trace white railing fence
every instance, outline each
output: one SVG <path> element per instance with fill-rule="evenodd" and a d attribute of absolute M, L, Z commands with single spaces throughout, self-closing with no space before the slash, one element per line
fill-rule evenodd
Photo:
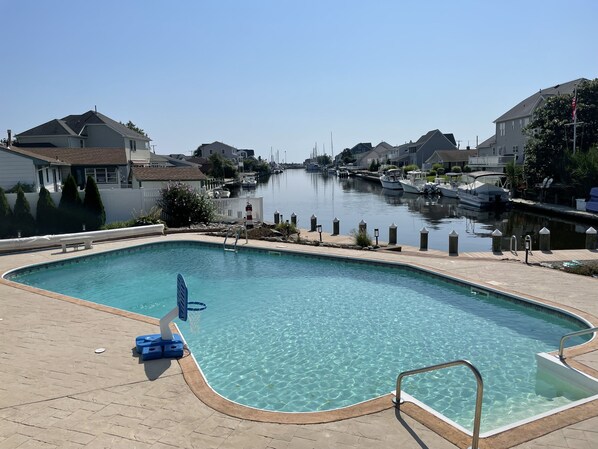
<path fill-rule="evenodd" d="M 99 191 L 105 210 L 107 224 L 119 221 L 125 221 L 147 212 L 156 205 L 160 197 L 160 189 L 108 189 Z M 217 199 L 213 200 L 216 205 L 218 218 L 241 220 L 245 217 L 245 209 L 248 202 L 252 204 L 253 221 L 263 221 L 263 198 L 258 198 L 237 198 Z M 33 215 L 35 218 L 39 193 L 25 193 L 25 195 Z M 13 209 L 16 201 L 16 194 L 6 194 L 9 206 Z M 62 194 L 59 192 L 49 193 L 57 207 Z M 82 200 L 85 192 L 79 192 Z"/>

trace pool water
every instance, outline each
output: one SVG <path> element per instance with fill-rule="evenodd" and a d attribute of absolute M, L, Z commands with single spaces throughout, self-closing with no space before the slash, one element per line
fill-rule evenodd
<path fill-rule="evenodd" d="M 399 372 L 458 359 L 469 359 L 484 377 L 483 432 L 543 413 L 594 394 L 568 385 L 554 385 L 536 373 L 535 353 L 556 350 L 562 335 L 588 327 L 571 317 L 494 295 L 472 294 L 471 288 L 413 269 L 284 254 L 274 255 L 258 251 L 224 252 L 222 248 L 187 242 L 149 245 L 21 270 L 10 275 L 12 281 L 159 318 L 176 305 L 176 274 L 181 272 L 189 287 L 189 299 L 207 303 L 198 332 L 192 332 L 188 323 L 178 323 L 210 386 L 221 395 L 240 404 L 267 410 L 290 412 L 320 411 L 341 408 L 392 392 Z M 403 390 L 467 429 L 473 428 L 476 382 L 468 368 L 458 367 L 405 378 Z M 568 344 L 578 344 L 590 338 L 576 338 Z"/>

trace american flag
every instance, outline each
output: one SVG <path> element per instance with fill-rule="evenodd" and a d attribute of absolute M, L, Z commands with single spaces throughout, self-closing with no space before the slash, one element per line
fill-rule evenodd
<path fill-rule="evenodd" d="M 572 100 L 572 119 L 575 120 L 576 118 L 576 95 L 575 95 Z"/>

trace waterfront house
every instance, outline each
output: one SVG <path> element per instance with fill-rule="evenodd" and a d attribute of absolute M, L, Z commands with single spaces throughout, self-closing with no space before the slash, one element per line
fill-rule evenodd
<path fill-rule="evenodd" d="M 385 164 L 391 152 L 394 148 L 393 146 L 383 141 L 377 145 L 369 151 L 362 153 L 356 155 L 356 161 L 354 164 L 355 166 L 360 168 L 367 169 L 371 166 L 372 162 L 376 162 L 381 164 Z"/>
<path fill-rule="evenodd" d="M 69 115 L 61 119 L 54 119 L 25 131 L 16 135 L 16 146 L 24 148 L 47 148 L 51 147 L 64 148 L 119 148 L 124 149 L 127 161 L 136 164 L 148 164 L 150 159 L 150 151 L 149 138 L 106 116 L 96 111 L 89 111 L 79 115 Z"/>
<path fill-rule="evenodd" d="M 206 175 L 202 173 L 200 169 L 196 167 L 148 167 L 134 166 L 131 170 L 131 184 L 134 189 L 143 188 L 149 189 L 162 188 L 173 182 L 181 182 L 189 185 L 198 190 L 203 188 L 207 179 Z"/>
<path fill-rule="evenodd" d="M 62 183 L 69 174 L 73 175 L 79 187 L 84 188 L 87 177 L 92 176 L 95 180 L 99 189 L 108 189 L 126 187 L 129 165 L 124 148 L 59 148 L 55 147 L 45 148 L 23 148 L 11 146 L 12 147 L 0 147 L 0 186 L 5 189 L 10 189 L 19 182 L 33 186 L 34 191 L 39 191 L 42 186 L 51 192 L 56 192 L 60 191 Z"/>
<path fill-rule="evenodd" d="M 254 150 L 246 149 L 238 149 L 226 144 L 216 141 L 209 144 L 203 144 L 198 147 L 194 154 L 195 157 L 210 159 L 208 158 L 214 154 L 218 154 L 224 158 L 232 161 L 238 167 L 242 168 L 245 159 L 254 157 Z"/>
<path fill-rule="evenodd" d="M 523 165 L 525 154 L 524 150 L 528 139 L 524 132 L 524 128 L 533 120 L 534 113 L 543 106 L 548 98 L 560 95 L 570 95 L 574 93 L 575 87 L 585 80 L 584 77 L 564 83 L 542 89 L 526 98 L 514 106 L 495 120 L 496 134 L 478 145 L 478 156 L 470 161 L 469 166 L 476 170 L 484 170 L 503 171 L 508 162 L 513 161 L 519 165 Z"/>
<path fill-rule="evenodd" d="M 423 169 L 425 163 L 436 151 L 443 150 L 458 150 L 453 134 L 444 134 L 437 129 L 429 132 L 422 136 L 415 142 L 411 141 L 407 143 L 397 146 L 389 155 L 392 164 L 399 166 L 411 165 L 414 164 Z"/>
<path fill-rule="evenodd" d="M 470 157 L 474 157 L 478 154 L 477 150 L 436 150 L 424 163 L 423 169 L 430 170 L 434 164 L 441 164 L 448 173 L 452 168 L 457 166 L 462 168 L 467 165 L 468 165 Z"/>

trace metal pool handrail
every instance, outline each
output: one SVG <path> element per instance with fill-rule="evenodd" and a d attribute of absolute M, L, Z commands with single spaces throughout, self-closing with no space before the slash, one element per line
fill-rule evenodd
<path fill-rule="evenodd" d="M 396 407 L 400 412 L 400 406 L 401 400 L 400 396 L 401 392 L 401 382 L 403 377 L 451 367 L 459 365 L 467 366 L 473 373 L 476 379 L 477 385 L 476 401 L 472 442 L 470 449 L 478 449 L 480 428 L 483 393 L 483 380 L 479 371 L 472 363 L 467 360 L 454 360 L 456 361 L 447 362 L 422 368 L 402 372 L 398 375 L 396 385 L 396 396 L 395 403 Z"/>
<path fill-rule="evenodd" d="M 559 352 L 559 358 L 562 362 L 565 358 L 563 354 L 564 350 L 564 346 L 565 340 L 569 339 L 569 338 L 586 334 L 591 333 L 598 332 L 598 327 L 592 327 L 594 328 L 590 328 L 570 333 L 565 335 L 560 339 Z"/>
<path fill-rule="evenodd" d="M 236 236 L 233 248 L 227 248 L 226 244 L 229 237 L 235 235 L 235 228 L 233 227 L 228 227 L 226 235 L 223 244 L 224 251 L 228 251 L 237 252 L 237 243 L 239 239 L 241 232 L 241 228 L 237 228 L 236 231 Z M 247 236 L 247 230 L 246 232 L 246 238 Z"/>

